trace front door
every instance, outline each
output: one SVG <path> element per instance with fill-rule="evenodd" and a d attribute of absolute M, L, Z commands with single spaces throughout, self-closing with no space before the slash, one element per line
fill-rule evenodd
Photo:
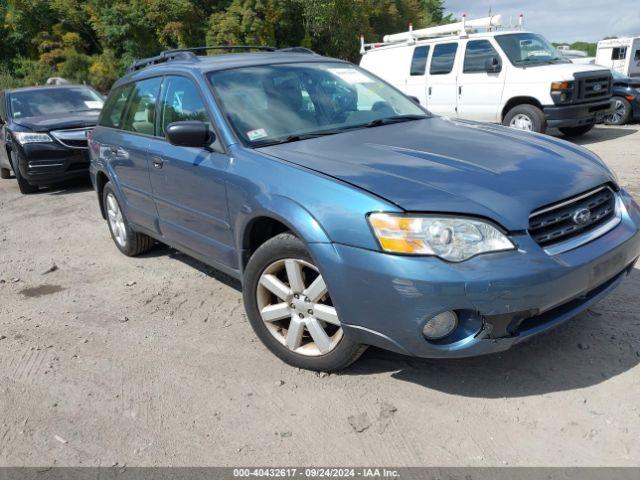
<path fill-rule="evenodd" d="M 430 65 L 427 78 L 427 108 L 435 114 L 454 117 L 457 115 L 457 70 L 454 68 L 458 49 L 458 42 L 438 44 L 433 48 Z"/>
<path fill-rule="evenodd" d="M 164 81 L 158 111 L 157 134 L 159 138 L 152 140 L 149 147 L 150 171 L 153 194 L 159 217 L 159 223 L 162 234 L 172 245 L 185 248 L 207 259 L 237 269 L 226 199 L 225 177 L 230 161 L 229 156 L 223 151 L 218 140 L 208 149 L 174 146 L 164 139 L 166 126 L 174 122 L 196 120 L 211 123 L 201 92 L 191 79 L 183 76 L 167 76 Z"/>
<path fill-rule="evenodd" d="M 458 117 L 473 120 L 485 122 L 501 122 L 500 109 L 505 82 L 506 69 L 502 68 L 502 59 L 489 40 L 471 40 L 466 43 L 464 57 L 458 77 Z M 499 60 L 500 71 L 494 72 L 487 71 L 487 67 L 493 59 Z"/>

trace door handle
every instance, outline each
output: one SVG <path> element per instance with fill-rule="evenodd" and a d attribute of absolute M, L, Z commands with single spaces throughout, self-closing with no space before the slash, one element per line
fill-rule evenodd
<path fill-rule="evenodd" d="M 428 95 L 431 96 L 432 94 L 432 87 L 428 87 Z"/>
<path fill-rule="evenodd" d="M 461 95 L 462 93 L 462 86 L 459 86 L 458 89 L 458 95 Z"/>
<path fill-rule="evenodd" d="M 152 164 L 154 168 L 158 169 L 162 169 L 164 164 L 164 160 L 159 157 L 152 157 Z"/>

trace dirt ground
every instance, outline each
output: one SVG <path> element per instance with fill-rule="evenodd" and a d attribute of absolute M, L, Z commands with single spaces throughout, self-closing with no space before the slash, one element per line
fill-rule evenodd
<path fill-rule="evenodd" d="M 534 466 L 639 465 L 640 457 L 640 272 L 637 268 L 616 292 L 586 313 L 553 332 L 499 355 L 452 361 L 419 360 L 371 349 L 351 369 L 339 375 L 321 375 L 286 367 L 257 341 L 245 317 L 237 284 L 208 267 L 173 250 L 160 247 L 135 260 L 121 255 L 112 243 L 105 222 L 100 218 L 94 192 L 84 184 L 22 197 L 13 179 L 0 182 L 0 465 L 183 466 L 243 465 L 406 466 L 482 466 L 527 465 Z M 640 198 L 640 126 L 614 128 L 598 127 L 580 142 L 600 155 L 618 174 L 621 184 Z"/>

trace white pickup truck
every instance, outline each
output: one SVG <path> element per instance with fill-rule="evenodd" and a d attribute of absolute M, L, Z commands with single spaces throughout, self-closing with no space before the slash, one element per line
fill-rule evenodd
<path fill-rule="evenodd" d="M 510 127 L 544 133 L 548 127 L 559 128 L 564 135 L 575 136 L 588 132 L 598 120 L 613 109 L 611 71 L 599 66 L 574 64 L 566 60 L 543 36 L 520 29 L 500 30 L 500 16 L 468 21 L 385 36 L 383 43 L 362 45 L 360 66 L 382 78 L 408 95 L 413 97 L 435 114 L 479 121 L 501 123 Z M 483 27 L 489 31 L 472 34 Z"/>

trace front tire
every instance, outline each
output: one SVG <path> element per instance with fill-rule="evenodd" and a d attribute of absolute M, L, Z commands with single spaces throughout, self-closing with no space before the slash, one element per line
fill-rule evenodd
<path fill-rule="evenodd" d="M 622 97 L 614 97 L 615 103 L 614 112 L 604 118 L 604 123 L 608 125 L 622 125 L 627 124 L 631 115 L 631 105 L 628 100 Z"/>
<path fill-rule="evenodd" d="M 545 133 L 547 126 L 545 116 L 541 109 L 531 104 L 522 104 L 514 107 L 508 111 L 503 120 L 503 125 L 516 129 L 527 131 L 531 131 L 539 133 Z"/>
<path fill-rule="evenodd" d="M 576 127 L 567 127 L 559 128 L 559 131 L 564 135 L 568 137 L 578 137 L 583 135 L 590 131 L 594 127 L 594 123 L 589 125 L 585 125 Z"/>
<path fill-rule="evenodd" d="M 356 360 L 367 347 L 352 341 L 345 333 L 322 276 L 315 265 L 303 242 L 290 233 L 283 233 L 269 240 L 259 247 L 249 260 L 244 276 L 243 299 L 249 320 L 257 336 L 270 351 L 286 363 L 295 367 L 317 371 L 334 371 L 343 369 Z"/>
<path fill-rule="evenodd" d="M 12 150 L 10 154 L 11 161 L 13 170 L 18 184 L 19 189 L 22 194 L 30 194 L 34 193 L 38 191 L 38 186 L 31 185 L 22 175 L 19 168 L 19 163 L 20 159 L 16 151 Z"/>
<path fill-rule="evenodd" d="M 152 248 L 154 244 L 154 240 L 150 237 L 144 234 L 134 231 L 131 227 L 123 214 L 113 188 L 109 181 L 104 187 L 103 194 L 103 203 L 107 220 L 112 238 L 118 249 L 124 254 L 131 257 L 139 255 L 146 252 Z"/>

